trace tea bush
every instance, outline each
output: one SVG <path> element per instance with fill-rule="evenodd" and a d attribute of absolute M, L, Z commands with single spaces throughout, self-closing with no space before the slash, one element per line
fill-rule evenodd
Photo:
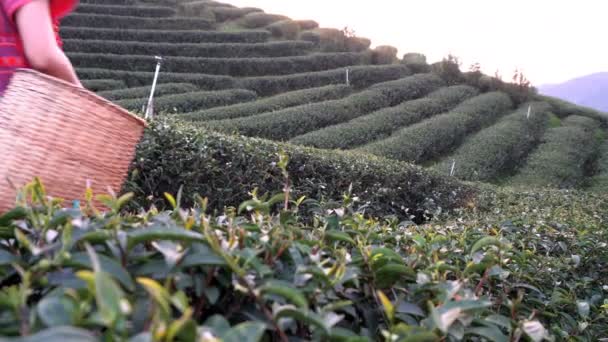
<path fill-rule="evenodd" d="M 214 7 L 209 10 L 213 13 L 214 17 L 215 15 L 215 20 L 220 23 L 225 21 L 238 19 L 250 13 L 259 12 L 263 12 L 260 8 L 246 7 L 242 8 L 222 7 Z"/>
<path fill-rule="evenodd" d="M 465 210 L 443 221 L 420 226 L 407 221 L 369 219 L 360 210 L 361 200 L 346 190 L 342 201 L 334 204 L 294 198 L 288 189 L 269 199 L 253 194 L 251 199 L 220 214 L 209 212 L 206 199 L 190 210 L 184 208 L 180 196 L 164 195 L 176 209 L 164 211 L 140 209 L 138 214 L 118 214 L 131 195 L 99 197 L 111 210 L 101 214 L 87 200 L 80 209 L 62 209 L 58 202 L 47 198 L 42 185 L 35 181 L 24 189 L 16 209 L 0 218 L 2 225 L 0 304 L 3 310 L 2 336 L 25 336 L 19 340 L 80 341 L 115 340 L 144 341 L 258 341 L 265 340 L 412 341 L 463 340 L 518 341 L 565 340 L 596 341 L 606 335 L 608 299 L 603 289 L 608 275 L 604 266 L 608 259 L 605 246 L 606 232 L 606 197 L 560 192 L 487 192 L 476 210 Z M 285 171 L 285 159 L 273 157 Z M 308 210 L 315 220 L 301 219 Z"/>
<path fill-rule="evenodd" d="M 155 111 L 165 112 L 180 113 L 191 112 L 199 110 L 255 100 L 258 95 L 253 91 L 241 89 L 229 89 L 231 90 L 213 91 L 202 91 L 179 94 L 161 96 L 154 99 L 154 107 Z M 143 105 L 147 104 L 147 96 L 146 98 L 132 99 L 117 101 L 118 104 L 127 109 L 136 111 L 141 110 Z"/>
<path fill-rule="evenodd" d="M 292 20 L 283 20 L 271 24 L 265 27 L 270 31 L 273 37 L 277 38 L 290 39 L 295 39 L 299 37 L 300 31 L 300 25 L 296 22 Z"/>
<path fill-rule="evenodd" d="M 426 55 L 419 53 L 406 53 L 402 59 L 402 63 L 406 65 L 415 72 L 431 72 L 431 67 L 427 62 Z"/>
<path fill-rule="evenodd" d="M 95 92 L 102 91 L 120 89 L 126 88 L 127 86 L 124 81 L 112 79 L 91 79 L 89 80 L 82 80 L 82 83 L 85 88 Z"/>
<path fill-rule="evenodd" d="M 340 68 L 338 69 L 307 73 L 296 74 L 281 76 L 270 76 L 254 77 L 239 79 L 239 87 L 254 90 L 261 96 L 268 96 L 296 90 L 323 86 L 331 84 L 344 84 L 346 81 L 346 68 Z M 351 86 L 355 88 L 364 88 L 376 83 L 397 79 L 411 75 L 411 71 L 407 67 L 400 65 L 363 65 L 359 66 L 348 66 Z"/>
<path fill-rule="evenodd" d="M 76 9 L 76 13 L 96 14 L 109 15 L 123 16 L 144 17 L 151 18 L 158 17 L 156 18 L 170 17 L 176 15 L 176 10 L 170 7 L 150 6 L 137 6 L 139 7 L 120 5 L 102 4 L 80 4 Z"/>
<path fill-rule="evenodd" d="M 270 33 L 265 30 L 248 30 L 228 32 L 216 31 L 181 30 L 129 29 L 105 28 L 77 27 L 71 27 L 61 26 L 61 36 L 65 39 L 95 40 L 130 41 L 158 43 L 191 43 L 195 44 L 208 43 L 220 43 L 224 44 L 233 43 L 265 43 L 270 37 Z"/>
<path fill-rule="evenodd" d="M 546 96 L 538 95 L 537 98 L 541 101 L 549 103 L 552 107 L 552 111 L 561 118 L 563 118 L 571 115 L 584 116 L 588 117 L 595 120 L 601 121 L 604 126 L 608 120 L 608 114 L 599 112 L 596 110 L 582 106 L 579 106 L 569 102 L 567 102 L 557 98 Z"/>
<path fill-rule="evenodd" d="M 245 43 L 227 43 L 229 44 L 215 43 L 189 44 L 183 43 L 176 44 L 170 43 L 148 42 L 131 42 L 104 40 L 84 40 L 66 39 L 64 42 L 64 49 L 69 52 L 78 52 L 93 53 L 149 55 L 193 57 L 231 58 L 238 57 L 281 57 L 288 56 L 305 55 L 313 49 L 313 44 L 309 42 L 299 41 L 280 41 L 264 43 L 247 44 Z"/>
<path fill-rule="evenodd" d="M 424 96 L 442 86 L 442 82 L 437 76 L 430 74 L 418 74 L 400 80 L 377 84 L 364 91 L 354 94 L 342 99 L 309 104 L 243 118 L 206 122 L 205 126 L 228 132 L 236 131 L 247 136 L 254 136 L 278 140 L 287 140 L 302 134 L 328 126 L 348 121 L 384 107 L 392 106 L 403 101 Z"/>
<path fill-rule="evenodd" d="M 543 142 L 530 155 L 517 175 L 510 179 L 510 184 L 518 186 L 527 186 L 565 188 L 574 188 L 584 185 L 586 174 L 590 165 L 597 156 L 599 143 L 596 134 L 599 123 L 591 118 L 580 116 L 570 116 L 562 121 L 563 127 L 549 129 L 543 138 Z"/>
<path fill-rule="evenodd" d="M 265 27 L 275 22 L 289 19 L 288 17 L 281 15 L 272 14 L 264 13 L 249 13 L 244 16 L 239 20 L 239 24 L 244 28 L 253 29 Z"/>
<path fill-rule="evenodd" d="M 249 76 L 257 76 L 280 75 L 318 71 L 354 65 L 366 64 L 369 59 L 368 53 L 331 53 L 323 54 L 319 53 L 304 56 L 263 58 L 204 58 L 168 56 L 164 58 L 163 67 L 164 72 L 189 73 L 196 71 L 203 71 L 210 74 L 219 75 L 226 75 L 242 77 Z M 135 71 L 148 71 L 156 65 L 155 56 L 139 55 L 73 53 L 67 53 L 75 67 L 86 68 L 102 68 Z"/>
<path fill-rule="evenodd" d="M 393 132 L 404 126 L 410 125 L 434 115 L 445 112 L 464 100 L 479 94 L 475 88 L 464 85 L 445 87 L 428 94 L 425 98 L 407 101 L 393 107 L 384 108 L 344 123 L 331 126 L 296 137 L 291 140 L 292 143 L 322 148 L 331 148 L 348 149 L 388 137 Z"/>
<path fill-rule="evenodd" d="M 248 103 L 237 104 L 229 106 L 214 108 L 202 111 L 180 115 L 180 118 L 192 121 L 200 121 L 228 119 L 251 116 L 258 114 L 280 110 L 286 108 L 304 104 L 330 100 L 341 98 L 351 93 L 351 88 L 345 85 L 330 85 L 322 87 L 313 88 L 284 93 L 271 97 L 260 99 L 256 101 Z"/>
<path fill-rule="evenodd" d="M 472 133 L 493 122 L 512 108 L 513 104 L 510 98 L 505 93 L 493 92 L 480 95 L 464 102 L 451 111 L 441 115 L 435 116 L 416 124 L 401 129 L 388 138 L 362 146 L 359 150 L 376 155 L 409 162 L 419 163 L 431 160 L 438 157 L 443 153 L 458 146 L 468 134 Z"/>
<path fill-rule="evenodd" d="M 154 77 L 154 72 L 139 72 L 109 69 L 87 68 L 79 68 L 76 70 L 79 77 L 85 80 L 98 79 L 112 79 L 125 82 L 128 87 L 150 86 Z M 231 77 L 227 76 L 190 73 L 177 73 L 163 72 L 161 77 L 158 80 L 159 83 L 191 83 L 197 85 L 199 88 L 207 90 L 217 90 L 231 88 L 235 88 L 235 80 Z M 152 64 L 150 70 L 154 69 L 155 64 Z"/>
<path fill-rule="evenodd" d="M 122 29 L 135 29 L 182 30 L 209 30 L 214 28 L 215 22 L 199 18 L 172 17 L 170 18 L 149 18 L 134 16 L 121 16 L 111 15 L 74 13 L 62 20 L 62 24 L 71 27 L 88 27 Z"/>
<path fill-rule="evenodd" d="M 295 21 L 299 26 L 301 30 L 311 30 L 316 29 L 319 27 L 319 23 L 313 20 L 295 20 Z"/>
<path fill-rule="evenodd" d="M 523 105 L 516 111 L 502 119 L 497 123 L 468 138 L 457 150 L 434 167 L 438 172 L 448 175 L 455 160 L 454 176 L 465 180 L 490 181 L 514 171 L 525 159 L 529 152 L 537 146 L 547 128 L 550 106 L 543 102 L 535 102 Z M 526 118 L 530 107 L 530 117 Z"/>
<path fill-rule="evenodd" d="M 151 90 L 151 86 L 146 86 L 142 87 L 138 87 L 116 90 L 102 91 L 97 94 L 109 100 L 119 100 L 143 98 L 149 96 Z M 155 89 L 155 96 L 159 96 L 193 92 L 199 89 L 197 87 L 189 83 L 166 83 L 164 84 L 158 84 Z"/>
<path fill-rule="evenodd" d="M 397 58 L 398 49 L 392 46 L 382 45 L 384 46 L 379 46 L 375 48 L 372 52 L 372 64 L 391 64 L 395 62 Z"/>
<path fill-rule="evenodd" d="M 411 211 L 424 208 L 432 209 L 436 206 L 448 209 L 465 202 L 471 195 L 473 189 L 454 180 L 438 177 L 412 165 L 374 157 L 365 157 L 352 153 L 318 150 L 273 142 L 265 140 L 226 135 L 202 129 L 197 129 L 186 123 L 173 120 L 159 120 L 147 130 L 135 156 L 132 174 L 126 190 L 135 192 L 137 203 L 147 206 L 149 195 L 159 200 L 164 192 L 175 192 L 184 185 L 184 199 L 191 199 L 194 192 L 210 198 L 210 207 L 219 209 L 248 199 L 248 193 L 257 187 L 260 194 L 271 192 L 282 184 L 282 178 L 273 167 L 276 153 L 284 149 L 292 161 L 288 169 L 297 197 L 305 195 L 313 198 L 339 200 L 345 187 L 351 184 L 354 192 L 366 197 L 368 202 L 367 210 L 375 215 L 395 214 L 401 217 L 407 217 L 407 208 Z M 163 202 L 154 202 L 160 207 Z"/>
<path fill-rule="evenodd" d="M 355 52 L 365 51 L 370 47 L 371 43 L 370 39 L 359 37 L 347 37 L 343 31 L 341 30 L 329 28 L 318 28 L 310 31 L 302 32 L 300 36 L 300 39 L 313 42 L 318 45 L 318 46 L 321 51 L 332 52 L 346 51 Z"/>
<path fill-rule="evenodd" d="M 599 158 L 596 167 L 595 174 L 591 182 L 591 189 L 594 191 L 608 193 L 608 139 L 602 146 L 600 150 Z"/>

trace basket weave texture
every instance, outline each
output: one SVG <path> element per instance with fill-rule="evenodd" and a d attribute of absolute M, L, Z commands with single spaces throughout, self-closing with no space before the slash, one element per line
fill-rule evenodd
<path fill-rule="evenodd" d="M 14 75 L 4 96 L 0 98 L 0 213 L 14 206 L 18 190 L 36 177 L 41 178 L 49 196 L 69 201 L 83 199 L 88 182 L 95 194 L 108 193 L 108 189 L 119 192 L 126 176 L 136 148 L 145 127 L 145 121 L 123 109 L 92 93 L 63 81 L 28 69 L 19 69 Z"/>

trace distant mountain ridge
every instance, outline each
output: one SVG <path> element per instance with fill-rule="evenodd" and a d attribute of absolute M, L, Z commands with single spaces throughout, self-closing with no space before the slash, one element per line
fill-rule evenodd
<path fill-rule="evenodd" d="M 539 86 L 539 92 L 546 95 L 557 97 L 576 104 L 593 108 L 601 111 L 608 112 L 608 72 L 600 72 L 573 79 L 560 84 L 546 85 Z"/>

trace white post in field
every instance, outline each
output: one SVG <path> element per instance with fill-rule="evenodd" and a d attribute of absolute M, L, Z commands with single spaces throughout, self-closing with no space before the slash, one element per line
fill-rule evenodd
<path fill-rule="evenodd" d="M 531 114 L 531 104 L 528 108 L 527 115 L 527 119 L 529 119 Z"/>
<path fill-rule="evenodd" d="M 160 69 L 162 62 L 162 57 L 158 56 L 154 56 L 157 62 L 152 86 L 145 112 L 145 119 L 151 118 L 153 115 L 153 99 L 156 86 Z"/>
<path fill-rule="evenodd" d="M 453 161 L 450 172 L 450 176 L 454 176 L 456 162 L 454 159 Z"/>
<path fill-rule="evenodd" d="M 346 85 L 349 86 L 350 86 L 349 68 L 346 68 L 345 77 L 346 75 Z"/>

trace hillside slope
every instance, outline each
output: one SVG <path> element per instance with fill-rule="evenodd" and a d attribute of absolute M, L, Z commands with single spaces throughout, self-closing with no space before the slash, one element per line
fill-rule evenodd
<path fill-rule="evenodd" d="M 400 58 L 395 47 L 383 46 L 370 49 L 371 41 L 337 29 L 321 28 L 312 20 L 293 20 L 281 15 L 266 13 L 257 8 L 240 8 L 214 1 L 144 0 L 84 0 L 76 13 L 65 19 L 62 30 L 66 50 L 88 88 L 130 110 L 142 111 L 146 104 L 157 56 L 164 57 L 154 103 L 155 110 L 207 129 L 323 149 L 351 150 L 362 158 L 380 157 L 430 167 L 440 174 L 468 180 L 527 186 L 591 187 L 598 182 L 591 180 L 600 173 L 607 117 L 602 113 L 553 98 L 535 95 L 526 84 L 513 84 L 475 72 L 462 73 L 452 58 L 429 65 L 421 53 L 408 53 Z M 554 182 L 533 175 L 551 167 L 554 157 L 559 155 L 564 181 Z M 568 154 L 577 149 L 579 131 L 570 125 L 587 118 L 585 152 L 575 157 Z M 573 134 L 558 144 L 553 136 Z M 522 169 L 528 177 L 517 177 Z"/>
<path fill-rule="evenodd" d="M 570 80 L 563 83 L 550 85 L 543 85 L 539 87 L 540 93 L 562 99 L 583 106 L 589 107 L 601 111 L 608 112 L 608 72 L 602 72 L 589 75 Z"/>

